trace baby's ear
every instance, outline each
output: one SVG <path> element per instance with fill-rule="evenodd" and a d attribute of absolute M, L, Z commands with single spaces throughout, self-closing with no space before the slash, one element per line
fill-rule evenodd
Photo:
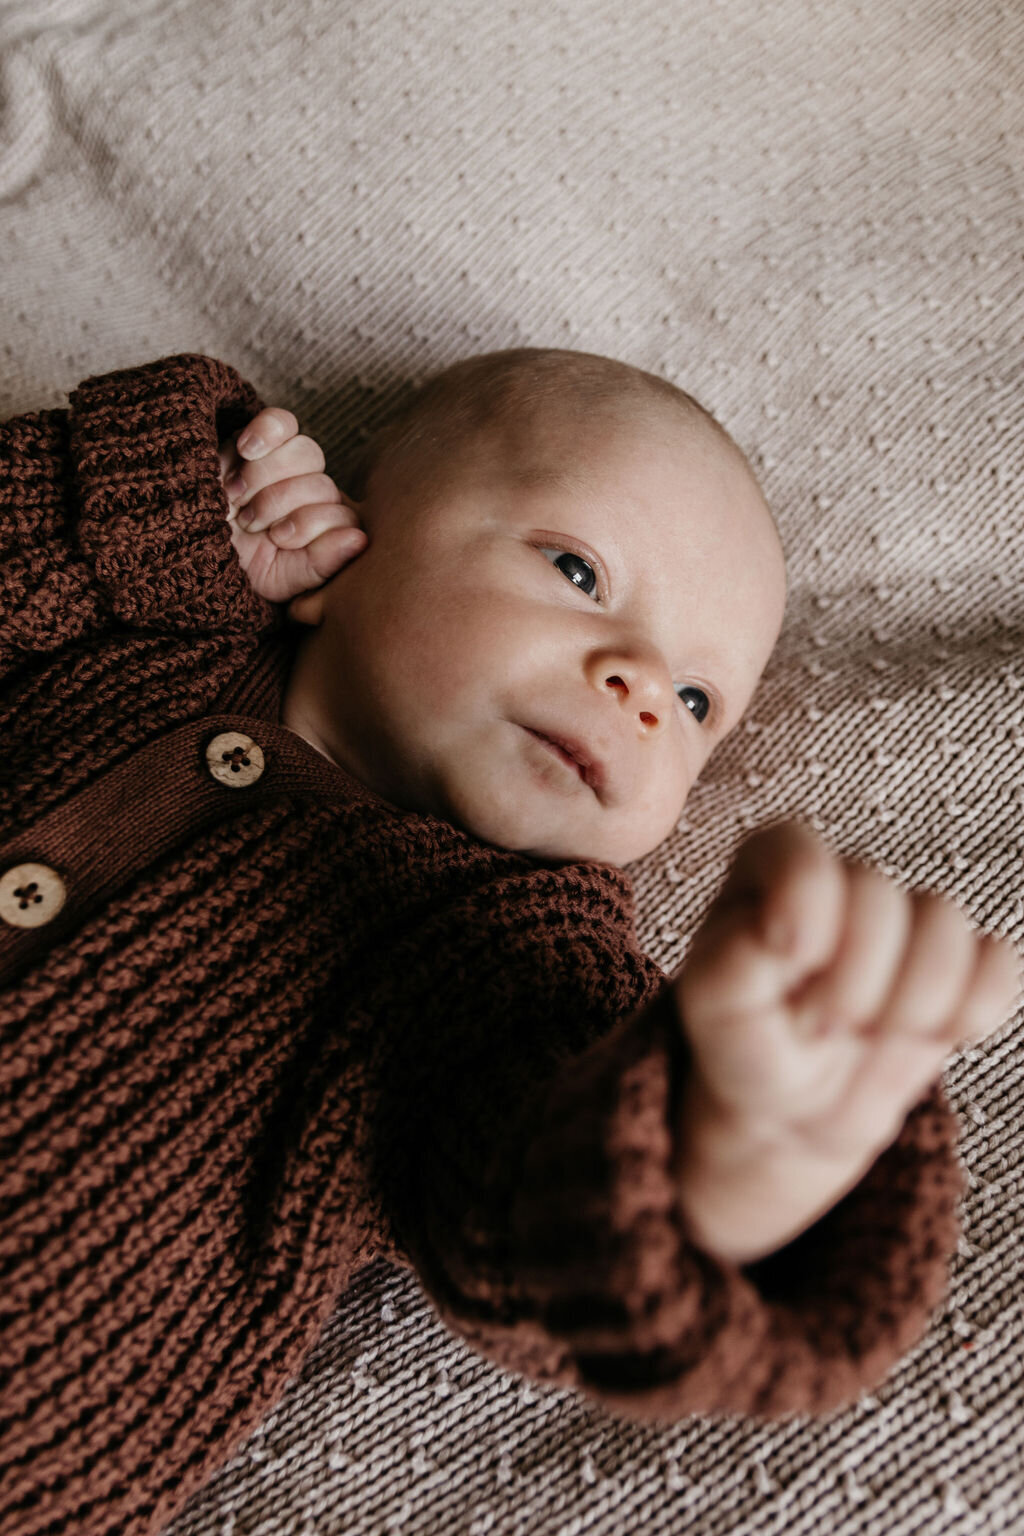
<path fill-rule="evenodd" d="M 324 586 L 300 594 L 289 603 L 287 611 L 288 616 L 292 621 L 315 627 L 322 623 L 324 604 Z"/>

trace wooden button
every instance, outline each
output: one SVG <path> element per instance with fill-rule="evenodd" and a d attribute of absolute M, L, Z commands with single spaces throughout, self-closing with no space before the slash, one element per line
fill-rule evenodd
<path fill-rule="evenodd" d="M 11 926 L 19 928 L 34 928 L 44 925 L 57 915 L 65 903 L 67 893 L 65 883 L 59 874 L 49 866 L 35 863 L 25 863 L 7 869 L 0 879 L 0 919 Z"/>
<path fill-rule="evenodd" d="M 265 762 L 262 750 L 249 736 L 235 732 L 217 734 L 207 745 L 205 756 L 210 773 L 219 782 L 231 788 L 246 787 L 260 778 L 264 772 Z"/>

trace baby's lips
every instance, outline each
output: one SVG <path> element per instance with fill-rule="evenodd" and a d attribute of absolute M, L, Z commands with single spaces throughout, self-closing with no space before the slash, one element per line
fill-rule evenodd
<path fill-rule="evenodd" d="M 574 762 L 581 779 L 599 797 L 605 786 L 607 775 L 604 763 L 595 756 L 585 743 L 578 739 L 565 736 L 560 733 L 526 727 L 531 733 L 555 748 L 566 758 Z"/>

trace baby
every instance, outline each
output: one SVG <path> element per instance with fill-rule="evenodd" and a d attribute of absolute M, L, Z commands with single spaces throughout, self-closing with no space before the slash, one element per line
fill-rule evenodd
<path fill-rule="evenodd" d="M 637 945 L 628 865 L 671 834 L 694 780 L 748 705 L 781 628 L 785 581 L 779 538 L 754 476 L 734 442 L 693 400 L 657 378 L 604 358 L 530 349 L 467 360 L 434 379 L 371 443 L 346 497 L 288 411 L 266 408 L 232 368 L 207 356 L 182 355 L 83 381 L 66 407 L 0 424 L 0 1387 L 0 1536 L 153 1536 L 281 1397 L 355 1273 L 381 1257 L 414 1268 L 441 1317 L 480 1353 L 528 1378 L 580 1389 L 634 1417 L 821 1411 L 849 1402 L 918 1338 L 944 1293 L 956 1234 L 955 1120 L 936 1083 L 949 1052 L 1000 1025 L 1016 994 L 1015 955 L 937 897 L 909 894 L 790 823 L 766 828 L 743 847 L 673 981 Z"/>
<path fill-rule="evenodd" d="M 308 628 L 287 686 L 281 721 L 395 807 L 433 814 L 495 845 L 543 861 L 632 862 L 671 833 L 697 775 L 747 707 L 782 626 L 786 583 L 780 539 L 751 467 L 726 431 L 687 394 L 622 362 L 571 352 L 526 350 L 468 359 L 433 379 L 370 444 L 350 499 L 324 473 L 324 455 L 287 410 L 265 409 L 221 451 L 234 545 L 253 586 Z M 693 1234 L 710 1253 L 747 1265 L 793 1239 L 858 1183 L 956 1047 L 981 1040 L 1008 1017 L 1018 989 L 1017 960 L 1009 944 L 975 933 L 954 904 L 928 893 L 910 894 L 868 867 L 836 857 L 802 825 L 779 824 L 744 845 L 674 984 L 674 999 L 694 1060 L 681 1109 L 677 1188 Z"/>

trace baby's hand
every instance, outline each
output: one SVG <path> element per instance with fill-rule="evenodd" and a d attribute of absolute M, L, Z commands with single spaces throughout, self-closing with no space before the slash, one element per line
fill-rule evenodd
<path fill-rule="evenodd" d="M 240 433 L 220 445 L 221 478 L 227 498 L 232 541 L 243 569 L 255 591 L 272 602 L 285 602 L 324 583 L 364 549 L 368 537 L 358 525 L 356 508 L 324 472 L 325 460 L 322 450 L 311 438 L 298 434 L 298 421 L 289 411 L 274 406 L 261 411 Z"/>
<path fill-rule="evenodd" d="M 683 1204 L 703 1245 L 736 1263 L 750 1262 L 789 1241 L 843 1196 L 899 1133 L 904 1120 L 958 1046 L 980 1041 L 1007 1020 L 1019 991 L 1019 967 L 1011 945 L 975 931 L 954 904 L 935 895 L 906 893 L 875 870 L 837 858 L 806 828 L 790 823 L 758 833 L 744 845 L 674 984 L 679 1013 L 694 1056 L 681 1110 L 680 1174 Z"/>

